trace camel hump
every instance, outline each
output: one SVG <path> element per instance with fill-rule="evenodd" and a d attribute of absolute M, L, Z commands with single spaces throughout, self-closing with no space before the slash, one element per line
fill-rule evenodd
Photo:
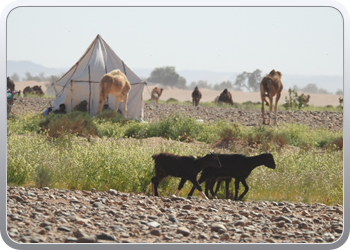
<path fill-rule="evenodd" d="M 274 76 L 276 73 L 277 72 L 273 69 L 274 70 L 271 70 L 269 74 L 270 76 Z"/>

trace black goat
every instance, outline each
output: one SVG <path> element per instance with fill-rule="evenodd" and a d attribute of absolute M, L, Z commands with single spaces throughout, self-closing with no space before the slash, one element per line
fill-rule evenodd
<path fill-rule="evenodd" d="M 246 182 L 246 180 L 250 174 L 253 169 L 261 165 L 264 165 L 269 168 L 274 169 L 276 168 L 275 162 L 272 154 L 268 153 L 264 153 L 256 156 L 249 157 L 244 155 L 238 154 L 218 154 L 219 159 L 222 165 L 220 169 L 209 167 L 203 170 L 201 176 L 198 181 L 199 184 L 209 179 L 213 179 L 215 180 L 219 177 L 230 177 L 235 178 L 235 193 L 234 200 L 242 200 L 245 194 L 248 192 L 249 188 Z M 243 193 L 237 198 L 238 194 L 239 184 L 240 182 L 244 185 L 245 189 Z M 188 196 L 192 196 L 195 188 L 193 186 Z M 228 186 L 227 184 L 226 190 L 228 190 Z M 211 193 L 214 193 L 211 188 Z M 228 192 L 225 196 L 228 197 Z"/>
<path fill-rule="evenodd" d="M 230 198 L 229 197 L 229 185 L 232 180 L 232 178 L 230 177 L 220 177 L 216 178 L 210 178 L 205 181 L 205 193 L 208 198 L 209 196 L 209 189 L 213 198 L 214 197 L 216 198 L 217 193 L 220 187 L 222 181 L 226 182 L 225 183 L 226 191 L 226 199 Z M 216 191 L 213 191 L 215 183 L 217 184 L 215 190 Z"/>
<path fill-rule="evenodd" d="M 180 156 L 168 153 L 160 153 L 152 156 L 155 162 L 155 176 L 151 179 L 152 185 L 152 195 L 158 196 L 158 190 L 157 192 L 158 185 L 161 181 L 163 179 L 168 176 L 179 177 L 181 178 L 178 188 L 175 195 L 177 196 L 187 180 L 192 181 L 194 188 L 197 188 L 204 199 L 208 199 L 202 191 L 202 189 L 197 180 L 197 174 L 205 168 L 210 166 L 216 169 L 221 167 L 221 164 L 219 160 L 218 155 L 214 153 L 210 153 L 203 157 L 196 158 L 192 156 Z"/>

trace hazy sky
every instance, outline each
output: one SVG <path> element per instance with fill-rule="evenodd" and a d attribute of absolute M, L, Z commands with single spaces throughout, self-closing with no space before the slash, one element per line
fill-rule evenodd
<path fill-rule="evenodd" d="M 273 69 L 290 74 L 343 75 L 343 20 L 340 12 L 331 7 L 106 7 L 20 7 L 11 11 L 7 20 L 7 60 L 28 60 L 47 67 L 68 68 L 75 64 L 98 34 L 102 37 L 130 68 L 151 68 L 166 66 L 174 66 L 179 70 L 203 70 L 235 72 L 252 71 L 259 69 L 266 73 Z"/>

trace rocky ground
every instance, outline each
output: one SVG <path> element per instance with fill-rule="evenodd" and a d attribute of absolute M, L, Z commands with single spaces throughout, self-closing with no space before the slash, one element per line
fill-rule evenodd
<path fill-rule="evenodd" d="M 20 243 L 90 243 L 216 243 L 221 242 L 232 243 L 331 243 L 340 238 L 343 230 L 343 205 L 328 206 L 321 204 L 308 204 L 283 202 L 255 201 L 241 202 L 229 200 L 204 200 L 200 198 L 187 199 L 179 197 L 155 197 L 132 193 L 124 193 L 114 190 L 106 192 L 97 192 L 93 190 L 61 190 L 46 188 L 39 189 L 7 186 L 7 222 L 8 234 L 13 241 Z M 176 112 L 188 114 L 205 121 L 221 119 L 226 119 L 252 126 L 261 124 L 261 116 L 259 111 L 251 111 L 218 107 L 214 108 L 183 106 L 175 104 L 146 104 L 144 113 L 146 121 L 152 121 Z M 293 112 L 279 111 L 279 124 L 287 122 L 302 123 L 312 127 L 323 127 L 331 129 L 343 129 L 343 114 L 339 112 L 307 112 L 301 111 Z M 27 97 L 18 99 L 12 110 L 12 115 L 41 112 L 52 99 Z"/>
<path fill-rule="evenodd" d="M 7 187 L 7 205 L 8 209 L 7 220 L 8 234 L 13 241 L 20 243 L 168 243 L 308 243 L 330 243 L 336 241 L 341 236 L 343 229 L 343 209 L 342 205 L 328 206 L 321 204 L 315 204 L 309 205 L 301 203 L 296 204 L 285 202 L 254 201 L 244 202 L 228 200 L 205 200 L 198 198 L 187 199 L 180 197 L 152 197 L 141 194 L 127 193 L 122 193 L 112 189 L 107 192 L 61 190 L 46 188 L 41 189 L 17 187 Z"/>
<path fill-rule="evenodd" d="M 178 112 L 195 117 L 204 121 L 214 121 L 222 119 L 240 123 L 249 126 L 257 126 L 262 124 L 261 110 L 248 110 L 223 107 L 205 107 L 201 106 L 195 107 L 189 105 L 169 104 L 159 104 L 145 103 L 144 110 L 144 120 L 149 122 L 157 120 L 174 113 Z M 315 111 L 295 111 L 291 112 L 283 110 L 278 111 L 278 124 L 293 123 L 304 124 L 313 127 L 323 127 L 329 129 L 343 129 L 343 112 Z M 18 97 L 11 111 L 11 115 L 21 115 L 29 113 L 36 113 L 43 112 L 53 99 L 49 98 L 22 97 Z"/>

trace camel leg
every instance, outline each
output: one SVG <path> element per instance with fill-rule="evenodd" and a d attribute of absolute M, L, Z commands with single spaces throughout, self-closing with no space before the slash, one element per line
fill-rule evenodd
<path fill-rule="evenodd" d="M 277 125 L 278 125 L 277 120 L 277 109 L 279 98 L 280 100 L 281 93 L 277 93 L 277 96 L 276 97 L 274 110 L 275 116 L 275 120 L 274 124 Z"/>
<path fill-rule="evenodd" d="M 100 99 L 99 101 L 99 105 L 97 111 L 97 113 L 100 113 L 102 109 L 103 104 L 105 101 L 105 99 Z"/>
<path fill-rule="evenodd" d="M 125 94 L 124 92 L 123 97 L 123 113 L 124 117 L 127 117 L 127 105 L 128 97 L 128 93 Z"/>
<path fill-rule="evenodd" d="M 121 100 L 121 96 L 119 96 L 115 95 L 115 102 L 114 111 L 117 112 L 118 112 L 118 106 Z"/>
<path fill-rule="evenodd" d="M 268 124 L 270 124 L 272 112 L 273 96 L 270 95 L 269 98 L 270 104 L 269 109 Z"/>
<path fill-rule="evenodd" d="M 103 105 L 106 99 L 107 99 L 107 95 L 101 97 L 100 95 L 99 105 L 97 111 L 97 113 L 100 113 L 102 110 Z"/>
<path fill-rule="evenodd" d="M 261 113 L 262 112 L 263 125 L 265 125 L 265 118 L 264 107 L 264 103 L 265 99 L 263 96 L 261 97 L 262 103 Z"/>

